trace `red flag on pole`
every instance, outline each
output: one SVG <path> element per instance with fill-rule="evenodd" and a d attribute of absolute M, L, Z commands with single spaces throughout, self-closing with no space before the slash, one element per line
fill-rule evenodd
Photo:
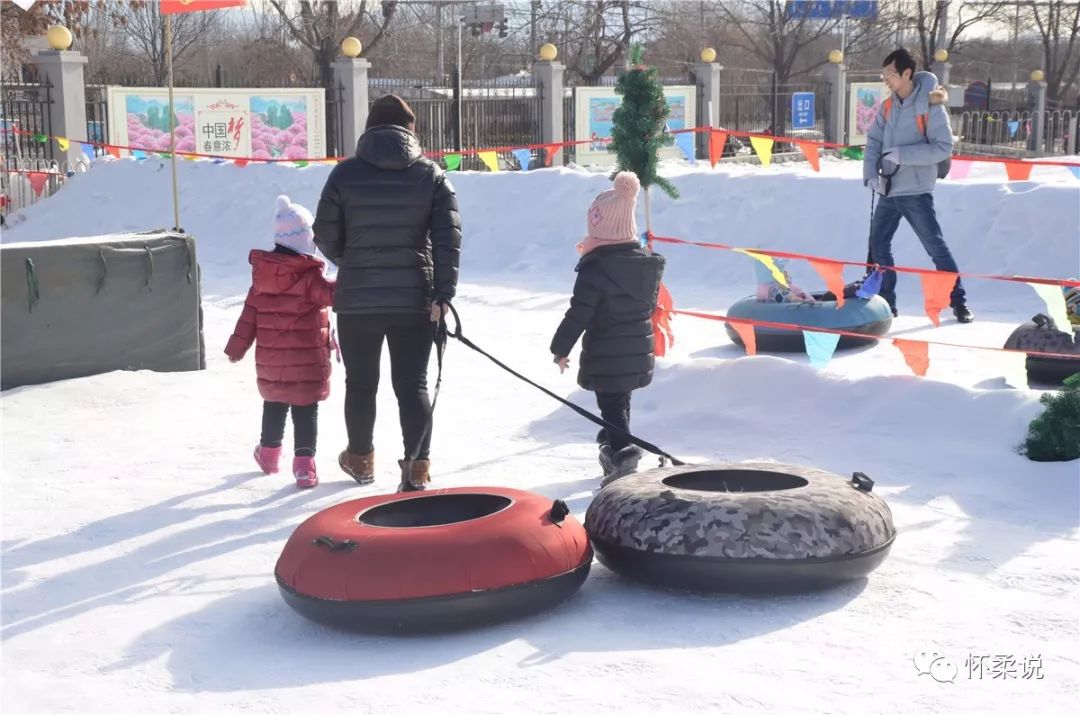
<path fill-rule="evenodd" d="M 160 12 L 166 15 L 240 7 L 245 6 L 247 0 L 160 0 Z"/>

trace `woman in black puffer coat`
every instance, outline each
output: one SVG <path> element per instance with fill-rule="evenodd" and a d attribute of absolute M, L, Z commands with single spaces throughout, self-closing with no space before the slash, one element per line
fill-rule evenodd
<path fill-rule="evenodd" d="M 314 225 L 315 244 L 339 268 L 333 309 L 337 313 L 338 335 L 346 373 L 345 413 L 349 444 L 339 457 L 340 467 L 362 485 L 374 481 L 374 446 L 372 441 L 382 345 L 388 343 L 391 361 L 391 380 L 398 401 L 405 459 L 399 460 L 402 491 L 423 490 L 429 482 L 430 402 L 427 390 L 427 369 L 437 323 L 456 290 L 462 229 L 454 190 L 443 171 L 424 156 L 414 131 L 415 117 L 407 102 L 390 94 L 372 104 L 365 131 L 358 143 L 356 156 L 339 163 L 329 176 L 321 196 Z"/>
<path fill-rule="evenodd" d="M 621 171 L 615 178 L 614 188 L 599 195 L 588 210 L 587 236 L 577 247 L 582 256 L 576 268 L 577 276 L 570 308 L 556 331 L 550 348 L 561 371 L 567 369 L 569 352 L 583 334 L 578 382 L 581 387 L 596 393 L 598 405 L 604 420 L 629 433 L 630 398 L 632 390 L 647 386 L 651 382 L 654 364 L 654 335 L 652 321 L 665 262 L 663 257 L 642 247 L 638 234 L 634 215 L 640 184 L 636 174 Z M 621 433 L 602 430 L 598 438 L 605 484 L 636 470 L 642 452 Z"/>

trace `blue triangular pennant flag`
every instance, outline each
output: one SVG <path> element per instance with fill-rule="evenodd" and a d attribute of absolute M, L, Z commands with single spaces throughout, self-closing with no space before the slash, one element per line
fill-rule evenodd
<path fill-rule="evenodd" d="M 869 299 L 878 294 L 880 290 L 883 279 L 883 271 L 879 270 L 875 270 L 866 277 L 861 285 L 856 291 L 856 297 L 862 299 Z"/>
<path fill-rule="evenodd" d="M 95 157 L 94 146 L 87 144 L 82 144 L 82 149 L 87 158 L 92 161 Z"/>
<path fill-rule="evenodd" d="M 1080 180 L 1080 166 L 1070 166 L 1069 169 L 1072 173 L 1074 177 Z"/>
<path fill-rule="evenodd" d="M 841 335 L 833 333 L 822 333 L 804 330 L 803 334 L 806 351 L 809 357 L 811 365 L 818 368 L 824 367 L 829 361 L 834 353 Z"/>
<path fill-rule="evenodd" d="M 224 164 L 227 161 L 224 159 L 214 159 L 212 162 L 213 164 L 218 165 Z"/>
<path fill-rule="evenodd" d="M 1020 126 L 1020 120 L 1012 120 L 1008 122 L 1008 126 L 1010 137 L 1014 137 L 1017 133 Z"/>
<path fill-rule="evenodd" d="M 695 149 L 694 134 L 689 132 L 675 134 L 675 143 L 682 151 L 689 161 L 695 162 Z"/>
<path fill-rule="evenodd" d="M 132 156 L 137 160 L 143 160 L 147 159 L 147 155 L 145 151 L 141 150 L 132 150 Z"/>
<path fill-rule="evenodd" d="M 531 150 L 527 149 L 516 149 L 511 152 L 515 157 L 523 171 L 527 171 L 529 167 L 532 157 Z"/>

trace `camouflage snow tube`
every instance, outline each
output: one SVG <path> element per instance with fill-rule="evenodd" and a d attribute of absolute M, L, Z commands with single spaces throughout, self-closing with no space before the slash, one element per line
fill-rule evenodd
<path fill-rule="evenodd" d="M 1061 385 L 1066 378 L 1076 373 L 1080 373 L 1080 326 L 1068 326 L 1065 331 L 1060 329 L 1052 319 L 1043 314 L 1037 314 L 1032 318 L 1032 322 L 1022 325 L 1015 329 L 1004 344 L 1005 348 L 1041 353 L 1074 354 L 1072 358 L 1066 357 L 1062 358 L 1028 354 L 1026 361 L 1026 368 L 1029 379 L 1032 383 L 1048 385 Z"/>
<path fill-rule="evenodd" d="M 694 590 L 740 592 L 788 592 L 820 589 L 866 576 L 885 559 L 896 535 L 889 506 L 871 491 L 874 482 L 859 472 L 850 479 L 816 469 L 774 463 L 746 462 L 660 468 L 625 477 L 602 489 L 587 510 L 585 525 L 600 563 L 625 576 L 660 586 Z"/>

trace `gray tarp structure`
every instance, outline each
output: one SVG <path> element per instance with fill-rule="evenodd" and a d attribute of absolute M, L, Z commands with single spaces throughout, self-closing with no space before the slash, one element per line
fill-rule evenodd
<path fill-rule="evenodd" d="M 0 389 L 120 370 L 188 371 L 205 368 L 199 277 L 193 237 L 173 232 L 155 232 L 36 242 L 0 244 Z"/>

